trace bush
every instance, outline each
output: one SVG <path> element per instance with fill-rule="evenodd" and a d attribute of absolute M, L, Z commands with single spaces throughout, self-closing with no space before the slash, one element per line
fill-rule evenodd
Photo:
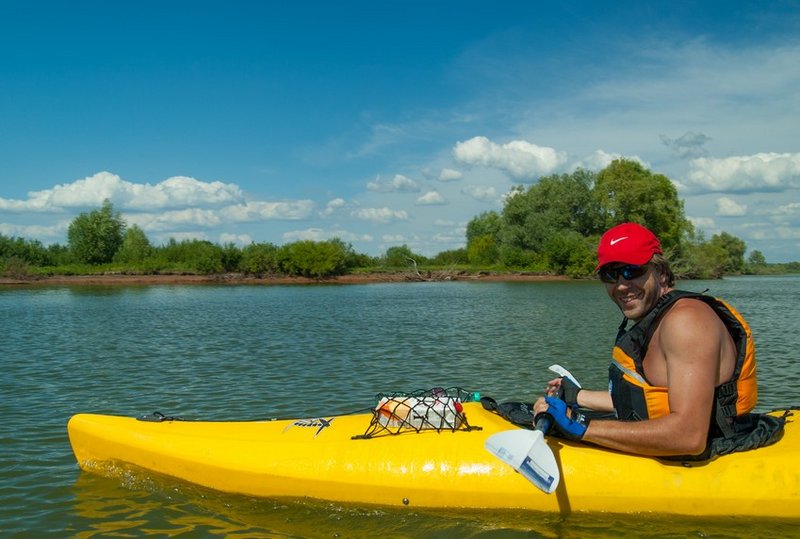
<path fill-rule="evenodd" d="M 240 263 L 240 269 L 245 273 L 259 276 L 279 272 L 278 247 L 270 243 L 254 243 L 247 246 L 243 249 L 242 256 Z"/>
<path fill-rule="evenodd" d="M 317 242 L 310 240 L 297 241 L 283 246 L 278 250 L 277 256 L 281 270 L 289 275 L 309 277 L 318 279 L 335 275 L 341 275 L 346 271 L 347 247 L 339 240 L 334 239 L 329 241 Z"/>

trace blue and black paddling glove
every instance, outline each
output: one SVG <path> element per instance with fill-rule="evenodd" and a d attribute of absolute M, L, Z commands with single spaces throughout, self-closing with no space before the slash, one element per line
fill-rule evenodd
<path fill-rule="evenodd" d="M 548 435 L 554 431 L 563 437 L 570 440 L 579 441 L 583 438 L 589 424 L 590 420 L 586 415 L 578 411 L 577 407 L 570 407 L 564 400 L 553 397 L 544 397 L 548 405 L 548 409 L 537 416 L 542 415 L 548 416 L 550 420 L 550 428 L 547 433 Z M 571 410 L 571 418 L 568 414 L 568 410 Z"/>
<path fill-rule="evenodd" d="M 570 378 L 565 376 L 561 378 L 561 382 L 558 390 L 557 397 L 562 400 L 571 407 L 575 412 L 578 408 L 577 395 L 583 389 L 574 383 Z"/>

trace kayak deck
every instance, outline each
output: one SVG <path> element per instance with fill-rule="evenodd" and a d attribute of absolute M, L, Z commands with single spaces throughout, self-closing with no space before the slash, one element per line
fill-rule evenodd
<path fill-rule="evenodd" d="M 549 437 L 548 441 L 561 471 L 561 482 L 553 495 L 543 493 L 484 448 L 486 437 L 514 427 L 499 416 L 483 409 L 479 403 L 464 403 L 464 412 L 473 430 L 430 430 L 360 439 L 372 420 L 372 413 L 287 420 L 233 422 L 203 422 L 172 420 L 152 422 L 117 416 L 78 414 L 69 419 L 68 430 L 74 454 L 81 469 L 103 473 L 104 467 L 124 463 L 221 491 L 263 497 L 309 497 L 339 502 L 439 508 L 512 508 L 565 513 L 576 511 L 625 513 L 648 512 L 686 515 L 800 517 L 800 472 L 796 463 L 800 453 L 800 433 L 789 420 L 783 438 L 772 446 L 725 456 L 706 463 L 687 465 L 634 456 Z"/>

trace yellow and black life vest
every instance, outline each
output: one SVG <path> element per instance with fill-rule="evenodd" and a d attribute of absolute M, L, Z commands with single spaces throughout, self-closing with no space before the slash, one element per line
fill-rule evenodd
<path fill-rule="evenodd" d="M 646 379 L 642 365 L 651 338 L 661 316 L 677 301 L 684 298 L 696 299 L 709 305 L 722 321 L 733 339 L 737 353 L 735 368 L 731 379 L 715 388 L 715 405 L 710 424 L 709 438 L 718 437 L 728 438 L 733 435 L 735 418 L 746 414 L 754 408 L 757 400 L 757 388 L 754 344 L 749 326 L 738 312 L 724 301 L 702 294 L 683 291 L 672 291 L 661 297 L 654 308 L 641 320 L 627 331 L 623 331 L 624 322 L 612 353 L 613 358 L 609 368 L 610 391 L 617 416 L 619 420 L 641 420 L 661 417 L 670 414 L 668 388 L 651 385 Z"/>

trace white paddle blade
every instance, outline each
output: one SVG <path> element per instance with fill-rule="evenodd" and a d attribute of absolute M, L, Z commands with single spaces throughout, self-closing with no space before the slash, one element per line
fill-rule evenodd
<path fill-rule="evenodd" d="M 568 370 L 557 364 L 549 366 L 549 370 L 555 373 L 564 378 L 570 379 L 577 387 L 582 388 L 581 384 L 577 380 Z"/>
<path fill-rule="evenodd" d="M 514 429 L 497 433 L 487 438 L 484 445 L 487 450 L 521 474 L 538 488 L 548 494 L 556 490 L 560 479 L 560 473 L 553 452 L 547 444 L 541 431 L 534 431 L 522 429 Z"/>

